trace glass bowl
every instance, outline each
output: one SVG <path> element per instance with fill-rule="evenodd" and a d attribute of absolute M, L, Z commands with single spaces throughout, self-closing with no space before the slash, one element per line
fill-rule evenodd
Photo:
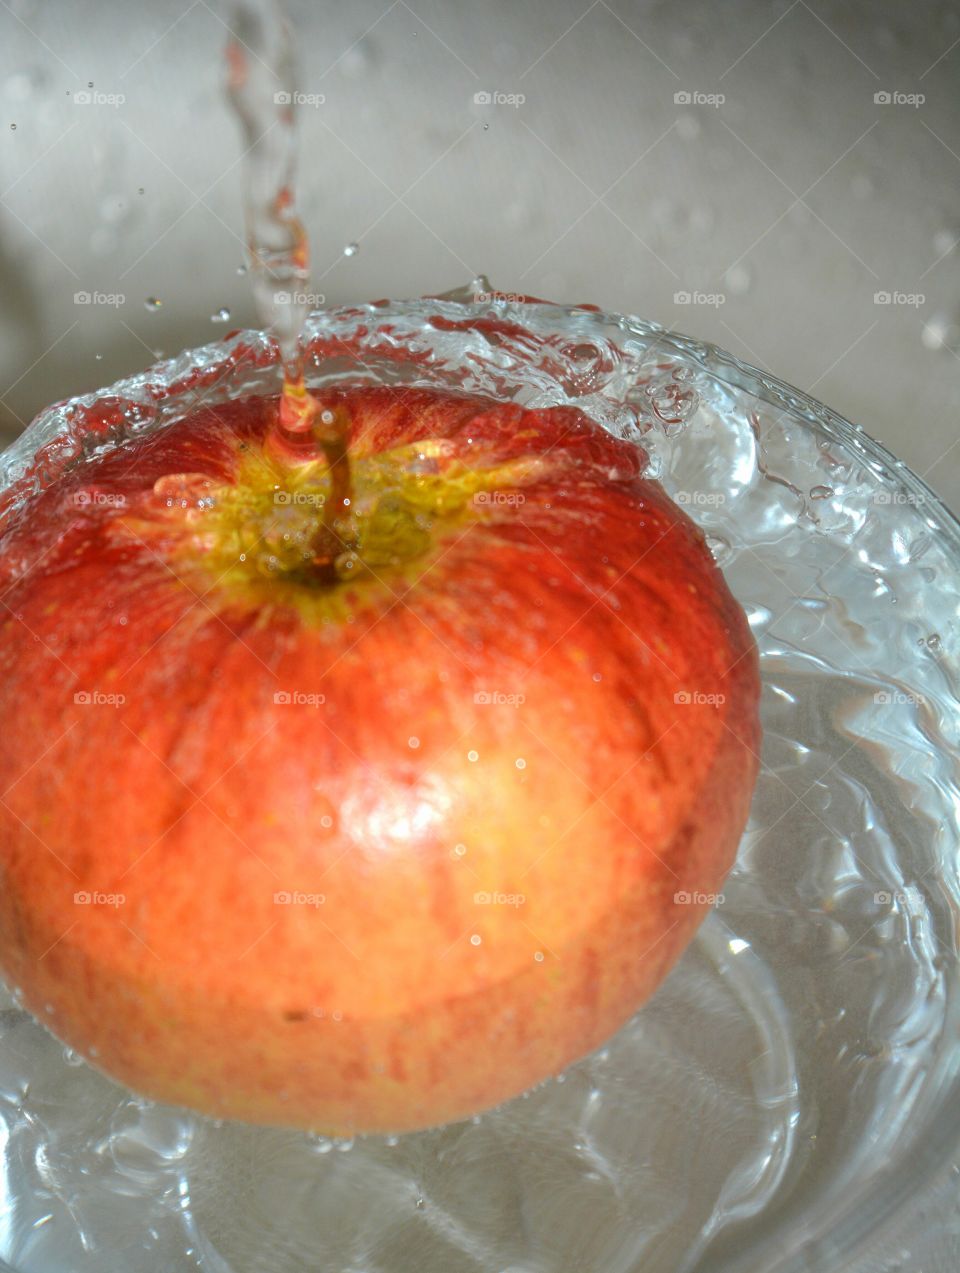
<path fill-rule="evenodd" d="M 132 1268 L 170 1273 L 575 1273 L 788 1273 L 886 1269 L 957 1246 L 956 1151 L 960 1138 L 958 981 L 958 525 L 927 487 L 860 430 L 812 399 L 718 349 L 635 318 L 524 301 L 476 287 L 443 298 L 353 306 L 311 315 L 307 336 L 309 383 L 364 380 L 484 392 L 535 406 L 574 403 L 615 433 L 643 443 L 653 474 L 703 528 L 761 648 L 764 760 L 749 824 L 721 900 L 660 992 L 602 1049 L 519 1099 L 470 1121 L 403 1137 L 363 1137 L 350 1142 L 210 1120 L 136 1097 L 90 1067 L 6 996 L 0 1019 L 0 1255 L 16 1273 L 127 1273 Z M 200 404 L 279 389 L 276 345 L 262 333 L 240 332 L 96 393 L 51 407 L 0 458 L 0 498 L 17 499 L 37 457 L 46 475 L 91 453 L 78 439 L 86 411 L 113 409 L 117 427 L 96 448 L 166 426 Z"/>

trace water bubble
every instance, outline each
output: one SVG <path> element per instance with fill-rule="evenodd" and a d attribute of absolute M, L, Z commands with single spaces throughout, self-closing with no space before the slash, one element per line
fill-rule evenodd
<path fill-rule="evenodd" d="M 247 274 L 247 266 L 244 264 L 242 264 L 237 267 L 236 272 L 238 276 L 243 276 Z"/>
<path fill-rule="evenodd" d="M 823 485 L 816 485 L 810 489 L 809 494 L 812 499 L 817 500 L 828 499 L 834 495 L 834 491 L 831 487 Z"/>
<path fill-rule="evenodd" d="M 484 131 L 488 131 L 489 129 L 489 124 L 485 122 L 481 125 Z"/>
<path fill-rule="evenodd" d="M 138 194 L 142 196 L 145 192 L 145 188 L 143 187 L 139 187 L 138 190 Z"/>
<path fill-rule="evenodd" d="M 225 307 L 221 307 L 211 315 L 211 322 L 218 323 L 225 323 L 230 319 L 231 313 L 229 309 Z"/>
<path fill-rule="evenodd" d="M 15 131 L 17 127 L 16 123 L 11 123 L 10 125 L 10 129 Z"/>
<path fill-rule="evenodd" d="M 701 125 L 699 120 L 695 115 L 688 113 L 684 113 L 677 120 L 675 125 L 678 136 L 685 140 L 694 140 L 700 135 L 701 129 Z"/>
<path fill-rule="evenodd" d="M 470 937 L 470 944 L 474 946 L 479 946 L 482 940 L 479 934 L 472 934 Z"/>
<path fill-rule="evenodd" d="M 71 1048 L 65 1047 L 62 1054 L 65 1062 L 68 1066 L 77 1067 L 84 1065 L 83 1057 Z"/>
<path fill-rule="evenodd" d="M 150 296 L 145 299 L 144 305 L 148 312 L 153 312 L 158 310 L 162 307 L 163 301 L 156 297 Z"/>
<path fill-rule="evenodd" d="M 741 295 L 749 291 L 752 281 L 752 272 L 746 264 L 737 264 L 730 267 L 724 275 L 724 282 L 727 289 L 734 295 Z"/>
<path fill-rule="evenodd" d="M 925 348 L 934 351 L 939 351 L 944 349 L 953 350 L 960 348 L 960 326 L 943 313 L 931 318 L 922 328 L 921 339 Z"/>
<path fill-rule="evenodd" d="M 359 245 L 355 242 L 349 242 L 343 249 L 343 255 L 347 257 L 354 257 L 359 251 Z"/>

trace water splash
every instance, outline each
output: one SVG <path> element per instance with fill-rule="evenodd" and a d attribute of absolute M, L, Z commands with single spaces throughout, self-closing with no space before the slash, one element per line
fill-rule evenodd
<path fill-rule="evenodd" d="M 296 144 L 294 113 L 296 67 L 289 25 L 280 0 L 235 0 L 232 8 L 230 34 L 226 48 L 228 94 L 241 127 L 243 140 L 243 200 L 254 297 L 261 325 L 273 333 L 279 345 L 284 371 L 281 424 L 292 431 L 305 431 L 313 426 L 315 411 L 304 384 L 301 335 L 309 308 L 307 296 L 309 275 L 309 242 L 295 204 Z"/>

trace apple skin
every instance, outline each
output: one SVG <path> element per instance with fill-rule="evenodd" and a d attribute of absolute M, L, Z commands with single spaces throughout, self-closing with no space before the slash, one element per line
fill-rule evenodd
<path fill-rule="evenodd" d="M 215 509 L 196 507 L 198 490 L 229 491 L 250 456 L 298 471 L 318 456 L 313 438 L 278 434 L 275 398 L 222 405 L 74 464 L 6 508 L 0 528 L 0 969 L 51 1031 L 113 1077 L 147 1095 L 216 1116 L 337 1133 L 406 1131 L 466 1117 L 522 1092 L 603 1043 L 651 995 L 689 941 L 734 859 L 758 768 L 758 659 L 748 626 L 695 526 L 643 472 L 644 454 L 568 407 L 536 411 L 435 391 L 353 386 L 315 395 L 346 418 L 353 466 L 400 454 L 405 481 L 435 480 L 475 490 L 458 512 L 426 518 L 426 550 L 327 589 L 265 577 L 255 554 L 234 564 L 235 539 Z"/>

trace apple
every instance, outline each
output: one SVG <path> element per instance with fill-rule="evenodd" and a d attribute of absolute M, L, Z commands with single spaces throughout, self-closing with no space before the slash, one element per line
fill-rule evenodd
<path fill-rule="evenodd" d="M 748 625 L 696 527 L 644 473 L 645 454 L 570 407 L 540 409 L 426 389 L 350 385 L 315 393 L 310 428 L 285 427 L 275 397 L 234 401 L 119 441 L 89 417 L 84 452 L 58 467 L 44 462 L 7 496 L 0 522 L 0 969 L 54 1034 L 118 1080 L 147 1095 L 217 1116 L 338 1133 L 403 1131 L 463 1118 L 514 1096 L 599 1046 L 650 996 L 689 941 L 733 861 L 757 774 L 759 663 Z"/>

